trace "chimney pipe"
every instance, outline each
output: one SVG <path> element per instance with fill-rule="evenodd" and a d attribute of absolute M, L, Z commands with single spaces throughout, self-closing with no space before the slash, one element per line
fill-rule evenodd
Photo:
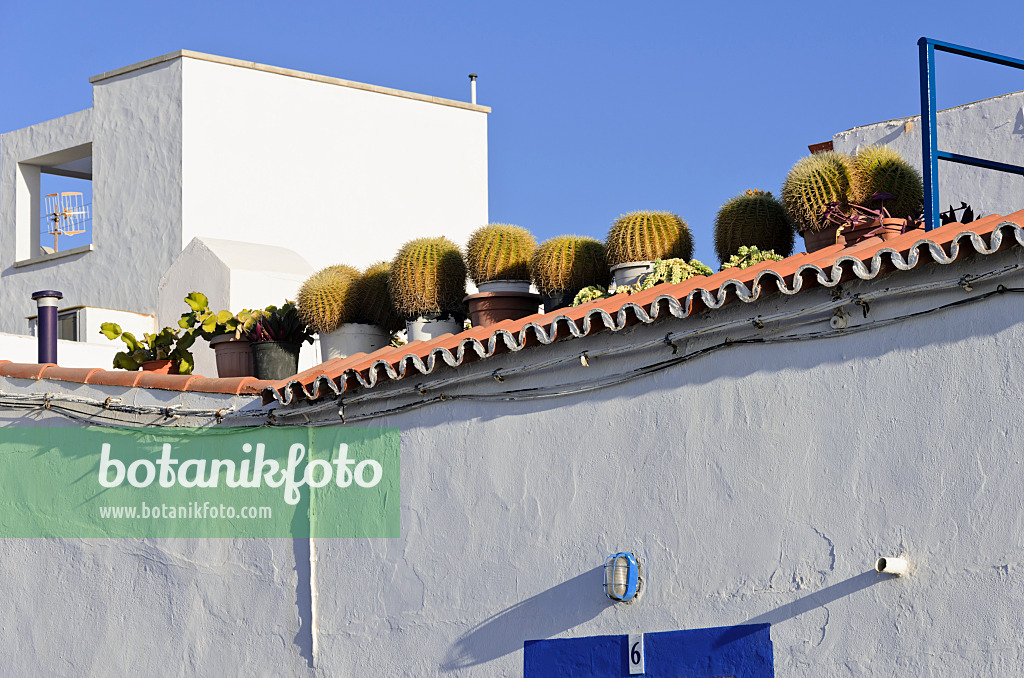
<path fill-rule="evenodd" d="M 477 104 L 476 85 L 477 73 L 472 73 L 468 76 L 471 82 L 471 103 L 475 105 Z"/>
<path fill-rule="evenodd" d="M 33 293 L 31 298 L 37 302 L 38 315 L 37 320 L 38 357 L 39 364 L 51 363 L 57 364 L 57 301 L 63 298 L 62 292 L 51 290 L 45 290 Z"/>

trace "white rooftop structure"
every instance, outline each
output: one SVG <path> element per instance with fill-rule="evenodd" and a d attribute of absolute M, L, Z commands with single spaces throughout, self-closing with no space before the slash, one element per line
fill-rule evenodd
<path fill-rule="evenodd" d="M 93 107 L 0 136 L 0 278 L 0 303 L 10 311 L 0 322 L 0 332 L 25 333 L 25 317 L 33 313 L 32 291 L 55 288 L 65 293 L 63 304 L 107 308 L 155 316 L 159 281 L 183 248 L 197 236 L 289 248 L 316 268 L 340 262 L 360 266 L 391 258 L 403 242 L 414 237 L 445 234 L 458 242 L 488 220 L 487 175 L 487 107 L 183 50 L 93 76 Z M 40 177 L 49 173 L 92 181 L 92 235 L 90 243 L 47 254 L 40 239 Z M 283 302 L 274 297 L 261 305 Z"/>

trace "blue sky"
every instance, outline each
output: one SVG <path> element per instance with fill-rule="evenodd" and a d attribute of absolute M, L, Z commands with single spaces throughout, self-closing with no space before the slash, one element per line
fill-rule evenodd
<path fill-rule="evenodd" d="M 532 2 L 500 3 L 437 2 L 229 3 L 31 2 L 0 0 L 0 131 L 12 130 L 91 106 L 89 76 L 178 49 L 190 49 L 455 99 L 469 99 L 468 72 L 478 72 L 479 103 L 489 105 L 490 218 L 528 227 L 541 239 L 568 232 L 602 237 L 618 214 L 637 209 L 663 209 L 679 213 L 693 229 L 698 257 L 713 264 L 712 223 L 719 205 L 749 187 L 777 192 L 788 170 L 813 144 L 851 127 L 919 112 L 917 39 L 923 35 L 1024 59 L 1017 2 L 841 3 Z M 939 105 L 945 107 L 1024 88 L 1024 72 L 939 54 Z"/>

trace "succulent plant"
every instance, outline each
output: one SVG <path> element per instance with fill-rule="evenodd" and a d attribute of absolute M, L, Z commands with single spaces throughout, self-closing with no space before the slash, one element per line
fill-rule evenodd
<path fill-rule="evenodd" d="M 597 285 L 592 285 L 581 289 L 576 295 L 571 305 L 575 307 L 595 300 L 605 298 L 609 296 L 608 292 L 604 287 Z"/>
<path fill-rule="evenodd" d="M 389 332 L 395 332 L 404 327 L 403 321 L 394 305 L 388 286 L 391 264 L 387 262 L 378 262 L 369 266 L 355 282 L 352 293 L 355 299 L 353 322 L 365 323 L 377 326 Z"/>
<path fill-rule="evenodd" d="M 132 333 L 122 330 L 117 323 L 105 322 L 100 325 L 100 333 L 111 340 L 121 339 L 125 343 L 127 351 L 118 351 L 113 358 L 113 367 L 133 371 L 139 370 L 143 362 L 157 360 L 171 360 L 177 364 L 179 374 L 191 374 L 194 368 L 194 359 L 189 349 L 193 344 L 198 333 L 193 329 L 188 329 L 179 335 L 179 331 L 169 327 L 165 327 L 155 334 L 145 333 L 140 341 Z"/>
<path fill-rule="evenodd" d="M 666 212 L 636 211 L 621 216 L 613 224 L 606 239 L 608 262 L 610 266 L 637 261 L 652 261 L 657 259 L 674 258 L 688 259 L 692 257 L 693 246 L 692 237 L 686 223 L 677 215 Z"/>
<path fill-rule="evenodd" d="M 857 195 L 859 190 L 859 176 L 855 168 L 854 160 L 848 155 L 832 151 L 813 154 L 802 159 L 791 169 L 782 187 L 782 203 L 790 219 L 800 233 L 824 230 L 827 226 L 824 219 L 825 211 L 830 203 L 837 202 L 841 210 L 847 210 L 853 196 Z"/>
<path fill-rule="evenodd" d="M 708 276 L 713 275 L 712 269 L 696 259 L 687 260 L 679 258 L 655 260 L 653 270 L 644 276 L 635 284 L 618 286 L 615 291 L 616 294 L 630 294 L 647 290 L 661 283 L 674 284 L 681 282 L 696 276 Z"/>
<path fill-rule="evenodd" d="M 356 298 L 353 292 L 355 283 L 360 277 L 359 271 L 351 266 L 343 265 L 333 265 L 315 272 L 300 287 L 296 300 L 300 318 L 316 333 L 327 333 L 338 329 L 343 323 L 352 322 L 355 314 Z"/>
<path fill-rule="evenodd" d="M 607 282 L 609 276 L 605 245 L 594 238 L 572 235 L 566 235 L 552 238 L 542 243 L 535 252 L 531 264 L 532 278 L 539 291 L 543 294 L 558 292 L 572 292 L 590 286 Z"/>
<path fill-rule="evenodd" d="M 461 253 L 457 245 L 443 236 L 417 239 L 407 243 L 400 249 L 391 265 L 389 283 L 389 290 L 399 313 L 406 317 L 414 317 L 426 314 L 460 314 L 464 313 L 462 300 L 465 295 L 466 266 Z"/>
<path fill-rule="evenodd" d="M 467 245 L 466 260 L 469 276 L 475 283 L 499 280 L 530 281 L 530 263 L 537 245 L 531 233 L 522 227 L 507 224 L 493 223 L 477 229 L 470 237 Z"/>
<path fill-rule="evenodd" d="M 733 268 L 744 269 L 762 262 L 771 260 L 776 261 L 782 260 L 785 257 L 771 250 L 763 251 L 755 246 L 741 246 L 729 259 L 721 264 L 720 270 L 724 270 L 728 268 Z"/>
<path fill-rule="evenodd" d="M 851 197 L 851 201 L 863 205 L 869 205 L 875 193 L 887 193 L 893 197 L 885 200 L 885 206 L 890 216 L 898 218 L 913 218 L 921 211 L 923 192 L 923 180 L 917 169 L 903 158 L 900 153 L 887 146 L 871 146 L 859 150 L 854 158 L 858 177 L 857 193 Z"/>
<path fill-rule="evenodd" d="M 255 322 L 250 337 L 251 342 L 262 342 L 269 341 L 295 343 L 301 344 L 302 342 L 313 343 L 313 337 L 307 324 L 300 316 L 296 302 L 287 301 L 279 307 L 274 305 L 253 312 Z"/>
<path fill-rule="evenodd" d="M 715 219 L 714 234 L 715 250 L 720 262 L 725 262 L 743 246 L 754 246 L 774 251 L 788 257 L 792 252 L 794 241 L 794 227 L 781 203 L 769 192 L 757 190 L 748 190 L 743 194 L 733 197 L 721 207 Z"/>

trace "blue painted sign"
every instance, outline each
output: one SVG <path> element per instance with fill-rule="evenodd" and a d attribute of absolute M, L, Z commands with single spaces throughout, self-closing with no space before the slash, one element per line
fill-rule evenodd
<path fill-rule="evenodd" d="M 768 624 L 748 625 L 651 633 L 643 634 L 644 658 L 644 675 L 653 678 L 774 678 L 773 651 Z M 628 635 L 605 636 L 527 641 L 524 646 L 524 678 L 626 678 L 630 675 Z"/>

